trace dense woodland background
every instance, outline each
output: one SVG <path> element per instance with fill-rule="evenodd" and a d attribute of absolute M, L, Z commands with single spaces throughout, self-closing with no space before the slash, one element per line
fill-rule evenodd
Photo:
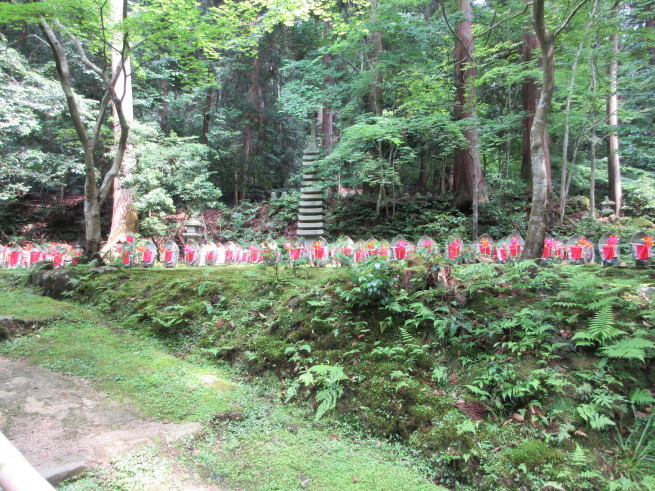
<path fill-rule="evenodd" d="M 532 5 L 513 1 L 269 1 L 224 2 L 179 0 L 173 1 L 54 1 L 31 3 L 0 3 L 0 202 L 4 240 L 85 239 L 81 213 L 85 184 L 90 208 L 89 183 L 96 183 L 102 240 L 107 238 L 115 209 L 112 236 L 137 224 L 144 235 L 171 235 L 185 214 L 204 209 L 213 237 L 250 239 L 293 232 L 302 153 L 310 123 L 318 124 L 323 157 L 318 163 L 329 197 L 329 232 L 332 236 L 405 233 L 411 236 L 457 228 L 469 234 L 525 232 L 533 188 L 530 133 L 545 74 Z M 648 227 L 655 216 L 655 181 L 652 177 L 655 59 L 654 3 L 650 0 L 635 2 L 591 0 L 580 3 L 559 1 L 541 3 L 554 48 L 554 86 L 543 149 L 548 203 L 544 220 L 550 231 L 596 230 L 593 221 L 606 194 L 616 202 L 615 214 L 642 217 L 637 226 Z M 68 64 L 69 94 L 75 94 L 77 115 L 73 117 L 60 83 L 62 55 Z M 123 169 L 112 192 L 111 180 L 117 160 Z M 116 150 L 121 128 L 130 136 L 123 149 Z M 80 143 L 85 128 L 92 148 Z M 288 198 L 269 198 L 286 190 Z"/>

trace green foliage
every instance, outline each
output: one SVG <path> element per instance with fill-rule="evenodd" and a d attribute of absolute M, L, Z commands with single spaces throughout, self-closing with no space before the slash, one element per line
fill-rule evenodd
<path fill-rule="evenodd" d="M 72 144 L 75 140 L 68 127 L 63 93 L 58 83 L 47 76 L 50 67 L 41 68 L 30 65 L 26 58 L 12 47 L 8 46 L 6 38 L 0 33 L 0 120 L 0 205 L 22 196 L 31 191 L 45 189 L 52 191 L 65 183 L 67 173 L 82 174 L 79 150 Z M 83 116 L 87 121 L 94 102 L 81 98 Z"/>
<path fill-rule="evenodd" d="M 389 304 L 392 300 L 392 295 L 397 283 L 396 272 L 393 265 L 389 262 L 378 256 L 371 256 L 362 263 L 354 265 L 349 268 L 349 272 L 353 287 L 349 289 L 340 289 L 339 293 L 341 297 L 348 306 L 355 307 L 367 307 L 385 305 Z"/>
<path fill-rule="evenodd" d="M 315 365 L 302 372 L 295 382 L 288 386 L 286 401 L 288 402 L 298 395 L 301 385 L 307 388 L 314 388 L 316 391 L 314 399 L 317 404 L 314 420 L 318 421 L 329 411 L 335 408 L 338 400 L 342 396 L 344 391 L 342 382 L 348 379 L 342 367 L 337 365 Z"/>

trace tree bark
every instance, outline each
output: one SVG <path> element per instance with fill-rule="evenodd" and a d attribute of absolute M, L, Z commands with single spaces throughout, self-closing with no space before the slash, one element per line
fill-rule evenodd
<path fill-rule="evenodd" d="M 522 100 L 524 113 L 523 124 L 522 157 L 521 176 L 525 182 L 530 184 L 532 179 L 531 142 L 530 136 L 532 125 L 537 106 L 541 93 L 541 85 L 533 78 L 527 78 L 522 84 Z M 529 32 L 525 32 L 521 49 L 521 57 L 523 62 L 527 64 L 533 61 L 533 51 L 539 47 L 539 41 L 537 36 L 533 33 Z M 548 192 L 552 190 L 552 182 L 550 152 L 550 140 L 547 133 L 544 138 L 544 151 L 546 167 Z M 541 65 L 540 61 L 537 65 Z"/>
<path fill-rule="evenodd" d="M 544 0 L 534 0 L 532 6 L 532 18 L 535 31 L 541 47 L 542 59 L 542 85 L 540 98 L 536 109 L 530 134 L 532 175 L 532 202 L 523 257 L 535 259 L 541 257 L 545 235 L 548 185 L 547 178 L 545 143 L 549 110 L 550 110 L 554 88 L 555 69 L 554 50 L 555 40 L 557 36 L 566 26 L 587 0 L 583 0 L 577 5 L 558 29 L 553 34 L 548 28 L 545 21 Z"/>
<path fill-rule="evenodd" d="M 119 66 L 110 76 L 88 58 L 80 42 L 73 34 L 69 35 L 83 64 L 97 75 L 102 81 L 105 90 L 99 106 L 95 123 L 91 132 L 87 130 L 74 94 L 67 55 L 57 35 L 48 22 L 42 18 L 39 25 L 53 54 L 59 81 L 65 96 L 69 113 L 84 154 L 85 186 L 84 206 L 85 232 L 84 255 L 86 260 L 101 259 L 98 253 L 101 239 L 101 223 L 100 219 L 101 207 L 108 197 L 124 157 L 130 128 L 114 88 L 123 67 Z M 95 153 L 101 138 L 101 130 L 106 119 L 110 100 L 115 104 L 117 117 L 122 129 L 111 166 L 98 184 Z"/>
<path fill-rule="evenodd" d="M 369 88 L 369 101 L 370 109 L 374 114 L 378 115 L 382 113 L 382 100 L 381 75 L 377 65 L 380 56 L 383 51 L 382 37 L 380 31 L 375 31 L 370 34 L 368 41 L 370 45 L 369 58 L 369 65 L 370 69 L 375 71 L 373 80 Z M 371 20 L 374 21 L 377 19 L 377 10 L 378 0 L 371 0 Z"/>
<path fill-rule="evenodd" d="M 203 124 L 201 133 L 199 143 L 203 144 L 207 144 L 208 140 L 208 135 L 210 127 L 211 117 L 211 111 L 214 99 L 216 95 L 216 91 L 214 87 L 211 87 L 206 90 L 205 105 L 203 116 Z"/>
<path fill-rule="evenodd" d="M 475 82 L 476 71 L 473 58 L 474 50 L 474 40 L 472 34 L 472 7 L 471 0 L 459 0 L 459 9 L 463 16 L 457 27 L 457 38 L 455 42 L 455 70 L 456 98 L 454 110 L 456 120 L 463 122 L 464 126 L 462 133 L 467 143 L 466 148 L 456 148 L 454 154 L 453 177 L 453 184 L 456 195 L 455 202 L 458 207 L 472 205 L 475 209 L 480 201 L 486 201 L 485 184 L 480 165 Z"/>
<path fill-rule="evenodd" d="M 622 207 L 622 188 L 620 164 L 618 129 L 618 65 L 619 39 L 617 33 L 613 32 L 610 36 L 610 40 L 612 52 L 612 59 L 609 71 L 610 87 L 610 92 L 607 103 L 607 109 L 608 123 L 611 128 L 608 137 L 608 176 L 609 196 L 611 200 L 615 202 L 615 212 L 616 216 L 620 216 Z M 618 0 L 612 8 L 612 15 L 616 19 L 618 11 Z"/>
<path fill-rule="evenodd" d="M 544 0 L 533 0 L 533 24 L 540 44 L 542 57 L 542 84 L 539 102 L 535 111 L 530 133 L 531 168 L 532 172 L 532 203 L 524 252 L 524 258 L 537 258 L 541 256 L 545 236 L 546 218 L 547 192 L 548 188 L 544 146 L 546 141 L 544 137 L 547 127 L 547 119 L 551 104 L 554 87 L 555 66 L 554 61 L 554 36 L 547 28 L 544 16 Z"/>
<path fill-rule="evenodd" d="M 136 198 L 134 190 L 125 185 L 125 181 L 129 180 L 133 173 L 136 166 L 136 159 L 131 141 L 128 139 L 124 157 L 119 174 L 114 181 L 113 192 L 113 207 L 111 227 L 106 249 L 121 239 L 129 232 L 135 233 L 138 229 L 138 213 L 134 204 Z M 114 44 L 111 54 L 112 71 L 120 73 L 114 84 L 114 90 L 127 123 L 131 126 L 134 120 L 133 111 L 132 76 L 127 35 L 121 31 L 115 35 Z M 120 25 L 127 16 L 127 0 L 111 0 L 111 16 L 113 25 Z M 117 114 L 117 104 L 113 103 L 114 123 L 114 142 L 120 142 L 122 128 Z"/>

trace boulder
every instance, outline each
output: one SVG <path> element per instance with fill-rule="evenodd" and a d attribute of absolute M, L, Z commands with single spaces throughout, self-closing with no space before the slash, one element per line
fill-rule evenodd
<path fill-rule="evenodd" d="M 43 275 L 42 279 L 43 287 L 43 291 L 45 295 L 55 298 L 61 298 L 65 293 L 74 291 L 81 281 L 75 277 L 72 271 L 64 269 L 60 269 L 58 270 L 46 271 Z"/>
<path fill-rule="evenodd" d="M 111 266 L 99 266 L 101 267 L 92 268 L 88 271 L 91 273 L 98 274 L 102 274 L 110 272 L 113 272 L 118 270 L 118 268 Z"/>

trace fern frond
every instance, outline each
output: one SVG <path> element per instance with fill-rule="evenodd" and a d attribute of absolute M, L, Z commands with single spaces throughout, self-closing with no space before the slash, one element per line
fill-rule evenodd
<path fill-rule="evenodd" d="M 655 342 L 638 337 L 623 339 L 600 349 L 608 358 L 631 359 L 637 359 L 644 363 L 646 355 L 646 350 L 655 348 Z"/>
<path fill-rule="evenodd" d="M 655 399 L 650 391 L 644 388 L 638 388 L 633 391 L 630 397 L 630 404 L 642 405 L 655 403 Z"/>
<path fill-rule="evenodd" d="M 598 311 L 606 307 L 610 307 L 616 303 L 617 297 L 611 295 L 607 295 L 609 296 L 598 297 L 592 302 L 587 305 L 587 309 L 594 311 Z"/>

